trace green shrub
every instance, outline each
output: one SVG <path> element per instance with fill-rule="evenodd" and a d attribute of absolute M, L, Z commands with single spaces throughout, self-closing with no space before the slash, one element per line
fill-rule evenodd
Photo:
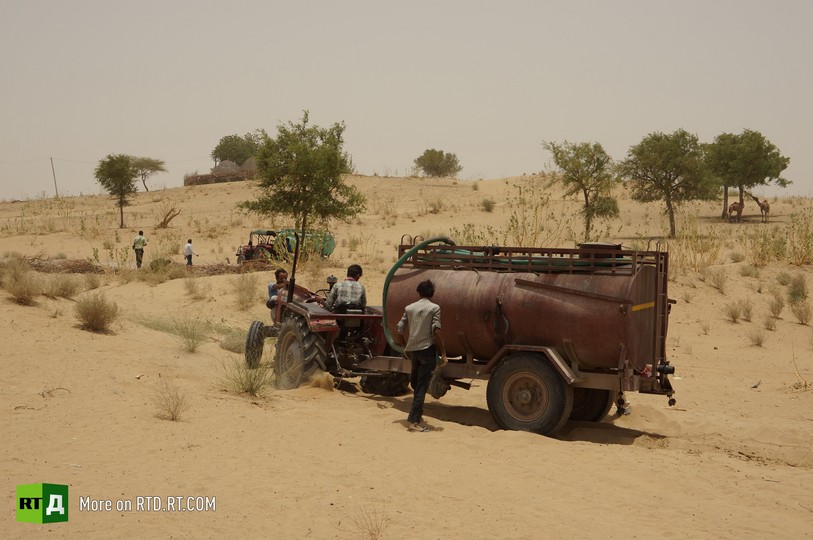
<path fill-rule="evenodd" d="M 181 342 L 187 352 L 196 352 L 200 346 L 209 336 L 211 325 L 209 321 L 194 315 L 182 315 L 171 320 L 171 331 Z"/>
<path fill-rule="evenodd" d="M 264 391 L 272 387 L 274 382 L 274 372 L 270 365 L 266 363 L 261 363 L 258 367 L 251 369 L 247 367 L 243 358 L 229 362 L 222 362 L 223 375 L 223 379 L 228 387 L 239 393 L 245 393 L 251 396 L 258 396 L 264 393 Z"/>
<path fill-rule="evenodd" d="M 495 206 L 495 201 L 490 198 L 486 198 L 481 201 L 481 206 L 484 211 L 489 213 L 493 212 L 493 210 Z"/>
<path fill-rule="evenodd" d="M 805 301 L 808 296 L 807 286 L 805 276 L 804 274 L 799 273 L 796 274 L 790 279 L 788 293 L 788 300 L 790 304 L 793 304 Z"/>

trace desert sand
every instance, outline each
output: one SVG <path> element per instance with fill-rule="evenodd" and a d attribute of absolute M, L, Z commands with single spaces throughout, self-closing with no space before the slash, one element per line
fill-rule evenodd
<path fill-rule="evenodd" d="M 355 391 L 351 384 L 270 391 L 257 398 L 237 393 L 224 382 L 223 367 L 242 358 L 220 347 L 213 335 L 195 353 L 187 352 L 173 335 L 146 327 L 140 321 L 193 315 L 214 324 L 247 331 L 252 320 L 270 321 L 263 296 L 271 271 L 261 272 L 252 308 L 240 310 L 232 274 L 206 275 L 205 268 L 235 262 L 235 249 L 255 226 L 284 226 L 284 221 L 239 214 L 234 205 L 253 196 L 251 181 L 140 192 L 125 212 L 126 229 L 118 229 L 118 210 L 108 196 L 91 196 L 0 203 L 0 253 L 66 261 L 98 258 L 107 269 L 98 289 L 119 305 L 122 315 L 108 334 L 80 330 L 74 311 L 76 300 L 38 296 L 34 306 L 21 306 L 0 290 L 0 427 L 0 474 L 5 512 L 0 513 L 0 536 L 7 538 L 53 537 L 122 538 L 802 538 L 813 532 L 813 335 L 810 326 L 799 324 L 786 306 L 760 347 L 749 338 L 765 324 L 772 288 L 785 295 L 779 274 L 803 274 L 810 284 L 810 268 L 776 261 L 749 273 L 748 233 L 784 228 L 794 212 L 813 210 L 813 200 L 772 198 L 770 223 L 762 225 L 756 205 L 746 200 L 743 224 L 720 222 L 720 203 L 694 203 L 681 208 L 678 229 L 692 227 L 721 242 L 712 268 L 728 276 L 722 292 L 689 265 L 674 262 L 668 295 L 674 299 L 668 339 L 677 404 L 670 408 L 665 397 L 628 393 L 632 414 L 592 423 L 571 422 L 554 437 L 499 430 L 486 409 L 485 381 L 475 381 L 470 392 L 455 387 L 440 401 L 427 396 L 426 421 L 436 429 L 424 434 L 405 430 L 411 395 L 390 399 Z M 540 179 L 531 176 L 473 182 L 442 179 L 350 177 L 368 198 L 368 212 L 349 223 L 332 224 L 339 245 L 328 262 L 305 265 L 296 282 L 312 289 L 322 288 L 327 275 L 343 276 L 347 264 L 362 263 L 370 304 L 379 304 L 384 277 L 394 260 L 401 235 L 464 234 L 465 223 L 504 231 L 519 199 L 517 187 Z M 204 293 L 191 298 L 182 278 L 154 284 L 113 274 L 109 254 L 129 251 L 128 267 L 135 266 L 129 245 L 139 228 L 148 236 L 146 263 L 192 238 L 199 256 L 191 273 Z M 15 485 L 41 482 L 70 485 L 69 522 L 43 525 L 15 522 Z M 665 231 L 660 205 L 636 203 L 619 190 L 622 217 L 602 229 L 602 239 L 640 248 Z M 546 224 L 545 241 L 569 248 L 567 228 L 580 230 L 577 199 L 564 199 L 554 191 L 541 218 Z M 147 496 L 215 497 L 215 510 L 200 512 L 116 511 L 115 503 Z M 163 380 L 178 386 L 191 404 L 177 422 L 159 418 L 156 397 Z M 725 313 L 728 303 L 748 299 L 752 301 L 753 317 L 733 323 Z M 156 230 L 157 213 L 169 203 L 182 211 L 166 230 Z M 113 502 L 112 511 L 80 511 L 80 497 Z M 482 209 L 486 197 L 494 201 L 492 213 Z"/>

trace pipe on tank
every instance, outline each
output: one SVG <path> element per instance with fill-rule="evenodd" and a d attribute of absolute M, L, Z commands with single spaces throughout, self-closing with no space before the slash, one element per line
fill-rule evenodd
<path fill-rule="evenodd" d="M 395 273 L 405 262 L 421 249 L 433 243 L 443 243 L 447 245 L 455 245 L 455 242 L 444 236 L 439 236 L 428 239 L 421 242 L 410 249 L 400 258 L 396 262 L 386 276 L 384 284 L 382 298 L 383 326 L 385 338 L 392 349 L 399 353 L 403 353 L 403 347 L 394 342 L 387 323 L 387 299 L 389 284 Z"/>

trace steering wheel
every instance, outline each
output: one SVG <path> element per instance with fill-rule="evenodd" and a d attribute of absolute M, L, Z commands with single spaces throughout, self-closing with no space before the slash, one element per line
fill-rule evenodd
<path fill-rule="evenodd" d="M 321 289 L 316 291 L 313 295 L 304 302 L 309 303 L 318 302 L 321 304 L 326 300 L 329 289 Z"/>

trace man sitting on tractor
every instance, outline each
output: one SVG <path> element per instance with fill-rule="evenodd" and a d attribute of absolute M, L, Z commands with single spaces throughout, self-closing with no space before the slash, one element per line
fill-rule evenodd
<path fill-rule="evenodd" d="M 364 286 L 358 282 L 362 275 L 362 269 L 358 264 L 353 264 L 347 268 L 347 276 L 345 280 L 333 286 L 327 296 L 325 303 L 325 307 L 330 311 L 335 311 L 338 306 L 353 306 L 363 310 L 366 308 L 366 292 Z"/>

